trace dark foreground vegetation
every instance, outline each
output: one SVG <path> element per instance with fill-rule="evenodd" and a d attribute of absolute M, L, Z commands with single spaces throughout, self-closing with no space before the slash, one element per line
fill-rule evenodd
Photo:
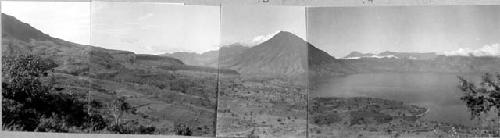
<path fill-rule="evenodd" d="M 53 74 L 53 70 L 57 65 L 51 60 L 42 58 L 35 55 L 17 55 L 19 56 L 2 57 L 2 130 L 21 131 L 54 132 L 85 133 L 111 133 L 132 134 L 134 133 L 147 134 L 157 133 L 156 127 L 140 125 L 136 120 L 127 120 L 123 119 L 125 114 L 136 114 L 137 108 L 129 104 L 126 97 L 115 96 L 111 101 L 105 103 L 90 99 L 86 94 L 70 93 L 64 92 L 61 88 L 55 87 L 55 78 Z M 178 135 L 191 135 L 191 130 L 183 124 L 177 124 L 174 130 Z"/>
<path fill-rule="evenodd" d="M 481 82 L 478 84 L 465 79 L 462 77 L 458 77 L 460 81 L 459 88 L 463 93 L 461 100 L 465 103 L 471 114 L 471 120 L 478 120 L 478 133 L 475 134 L 475 136 L 490 136 L 499 137 L 500 135 L 500 74 L 496 73 L 495 75 L 489 73 L 485 73 L 482 77 Z"/>

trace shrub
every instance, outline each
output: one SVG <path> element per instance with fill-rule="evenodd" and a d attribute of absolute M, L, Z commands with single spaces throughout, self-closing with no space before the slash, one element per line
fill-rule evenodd
<path fill-rule="evenodd" d="M 491 74 L 487 73 L 482 76 L 482 81 L 479 83 L 479 87 L 473 83 L 464 79 L 465 78 L 459 77 L 460 84 L 459 88 L 463 93 L 461 100 L 465 102 L 471 114 L 472 119 L 479 117 L 484 113 L 488 113 L 494 106 L 496 109 L 500 109 L 500 74 L 496 74 L 496 79 Z M 500 116 L 500 110 L 497 110 L 497 115 Z"/>
<path fill-rule="evenodd" d="M 460 99 L 465 102 L 468 109 L 471 114 L 471 120 L 476 119 L 481 120 L 481 115 L 487 115 L 491 112 L 493 108 L 496 108 L 496 113 L 498 124 L 496 127 L 500 127 L 500 74 L 496 73 L 496 77 L 489 73 L 485 73 L 482 77 L 481 82 L 477 85 L 469 81 L 468 81 L 461 77 L 458 77 L 460 83 L 458 87 L 463 93 Z M 497 128 L 496 131 L 485 132 L 488 133 L 493 133 L 493 136 L 497 137 L 500 136 L 500 130 Z M 494 129 L 492 125 L 489 129 Z"/>
<path fill-rule="evenodd" d="M 152 134 L 155 132 L 156 128 L 154 127 L 148 127 L 141 125 L 136 121 L 128 121 L 118 124 L 114 125 L 107 130 L 121 134 Z"/>
<path fill-rule="evenodd" d="M 178 135 L 190 136 L 192 135 L 192 131 L 191 130 L 186 124 L 182 123 L 178 123 L 177 125 L 176 123 L 174 130 L 177 136 Z"/>
<path fill-rule="evenodd" d="M 52 69 L 57 66 L 54 62 L 36 55 L 21 55 L 13 57 L 3 57 L 2 62 L 3 66 L 2 71 L 2 129 L 6 130 L 25 131 L 58 132 L 92 132 L 109 131 L 117 133 L 132 133 L 151 134 L 156 131 L 156 127 L 148 127 L 141 125 L 135 121 L 121 121 L 122 116 L 126 113 L 135 113 L 136 109 L 129 104 L 124 97 L 116 98 L 111 102 L 112 108 L 112 114 L 111 116 L 100 110 L 95 110 L 103 107 L 103 103 L 94 100 L 90 101 L 86 101 L 84 97 L 67 94 L 60 90 L 56 90 L 53 86 L 54 81 L 54 77 L 50 74 Z"/>
<path fill-rule="evenodd" d="M 2 57 L 3 66 L 2 71 L 2 118 L 3 122 L 2 127 L 5 129 L 15 128 L 16 130 L 31 131 L 67 132 L 76 128 L 83 129 L 89 123 L 96 123 L 101 125 L 104 123 L 101 119 L 100 122 L 91 122 L 87 121 L 92 117 L 86 111 L 87 103 L 78 99 L 79 98 L 68 94 L 53 91 L 53 77 L 48 75 L 51 69 L 57 66 L 54 62 L 48 59 L 44 59 L 35 55 L 22 55 L 13 57 Z M 44 80 L 52 80 L 48 82 Z"/>

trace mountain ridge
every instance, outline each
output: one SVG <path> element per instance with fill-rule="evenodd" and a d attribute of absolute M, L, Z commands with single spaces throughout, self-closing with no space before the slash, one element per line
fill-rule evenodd
<path fill-rule="evenodd" d="M 386 51 L 375 54 L 373 53 L 365 53 L 354 51 L 350 53 L 346 56 L 342 58 L 345 59 L 353 59 L 372 58 L 387 58 L 404 59 L 423 60 L 428 60 L 436 58 L 438 55 L 437 53 L 433 52 L 396 52 Z"/>
<path fill-rule="evenodd" d="M 57 38 L 54 38 L 33 27 L 27 23 L 25 23 L 12 16 L 2 13 L 2 56 L 10 56 L 32 54 L 37 55 L 54 60 L 59 66 L 55 68 L 55 71 L 65 73 L 76 75 L 97 75 L 101 72 L 115 72 L 112 70 L 119 70 L 137 62 L 137 58 L 134 52 L 110 49 L 88 45 L 82 45 Z M 183 65 L 184 63 L 180 62 L 175 59 L 164 58 L 163 61 L 170 65 Z M 140 58 L 140 60 L 149 59 L 147 58 Z"/>
<path fill-rule="evenodd" d="M 201 53 L 191 52 L 181 52 L 165 53 L 160 55 L 163 56 L 167 56 L 179 59 L 183 62 L 188 65 L 202 66 L 217 67 L 218 63 L 220 59 L 227 59 L 227 57 L 231 57 L 241 53 L 242 52 L 247 49 L 249 49 L 249 47 L 243 45 L 238 43 L 233 44 L 221 46 L 218 50 L 214 50 Z"/>

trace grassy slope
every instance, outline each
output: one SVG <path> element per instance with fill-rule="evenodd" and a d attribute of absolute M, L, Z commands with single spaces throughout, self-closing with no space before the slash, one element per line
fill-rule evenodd
<path fill-rule="evenodd" d="M 129 114 L 125 115 L 125 119 L 136 120 L 147 126 L 155 126 L 160 131 L 157 133 L 168 134 L 174 134 L 174 125 L 177 123 L 185 123 L 192 129 L 194 135 L 205 136 L 213 136 L 213 123 L 215 120 L 214 109 L 215 111 L 215 86 L 216 82 L 214 73 L 209 73 L 185 70 L 186 71 L 173 71 L 158 69 L 140 64 L 142 66 L 127 65 L 127 68 L 115 71 L 112 75 L 96 77 L 82 76 L 78 76 L 62 73 L 55 74 L 58 82 L 58 87 L 68 92 L 77 92 L 81 94 L 85 94 L 87 89 L 91 91 L 91 98 L 106 103 L 112 101 L 114 97 L 121 96 L 127 97 L 127 101 L 134 107 L 138 107 L 138 114 Z M 107 109 L 101 109 L 104 113 Z M 93 70 L 98 72 L 101 70 Z"/>

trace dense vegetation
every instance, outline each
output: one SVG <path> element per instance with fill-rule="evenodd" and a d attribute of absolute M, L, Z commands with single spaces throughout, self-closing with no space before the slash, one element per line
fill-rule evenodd
<path fill-rule="evenodd" d="M 463 78 L 464 77 L 459 77 L 460 84 L 459 87 L 463 94 L 461 100 L 466 103 L 466 105 L 469 110 L 471 114 L 471 119 L 477 119 L 480 123 L 482 117 L 484 118 L 492 115 L 496 110 L 496 114 L 498 124 L 489 125 L 485 128 L 486 132 L 481 132 L 480 134 L 488 135 L 492 135 L 497 137 L 500 136 L 500 91 L 500 74 L 494 75 L 487 73 L 482 76 L 481 82 L 477 85 Z"/>
<path fill-rule="evenodd" d="M 2 121 L 3 119 L 2 129 L 7 130 L 50 132 L 67 132 L 90 133 L 94 132 L 111 133 L 155 133 L 155 127 L 143 126 L 132 120 L 122 120 L 123 113 L 135 113 L 134 107 L 127 103 L 127 99 L 123 97 L 115 97 L 113 101 L 109 103 L 104 103 L 88 99 L 85 95 L 67 93 L 60 89 L 54 87 L 53 68 L 57 66 L 53 61 L 34 55 L 18 55 L 20 56 L 2 57 Z M 107 109 L 105 110 L 95 110 L 97 109 Z"/>

